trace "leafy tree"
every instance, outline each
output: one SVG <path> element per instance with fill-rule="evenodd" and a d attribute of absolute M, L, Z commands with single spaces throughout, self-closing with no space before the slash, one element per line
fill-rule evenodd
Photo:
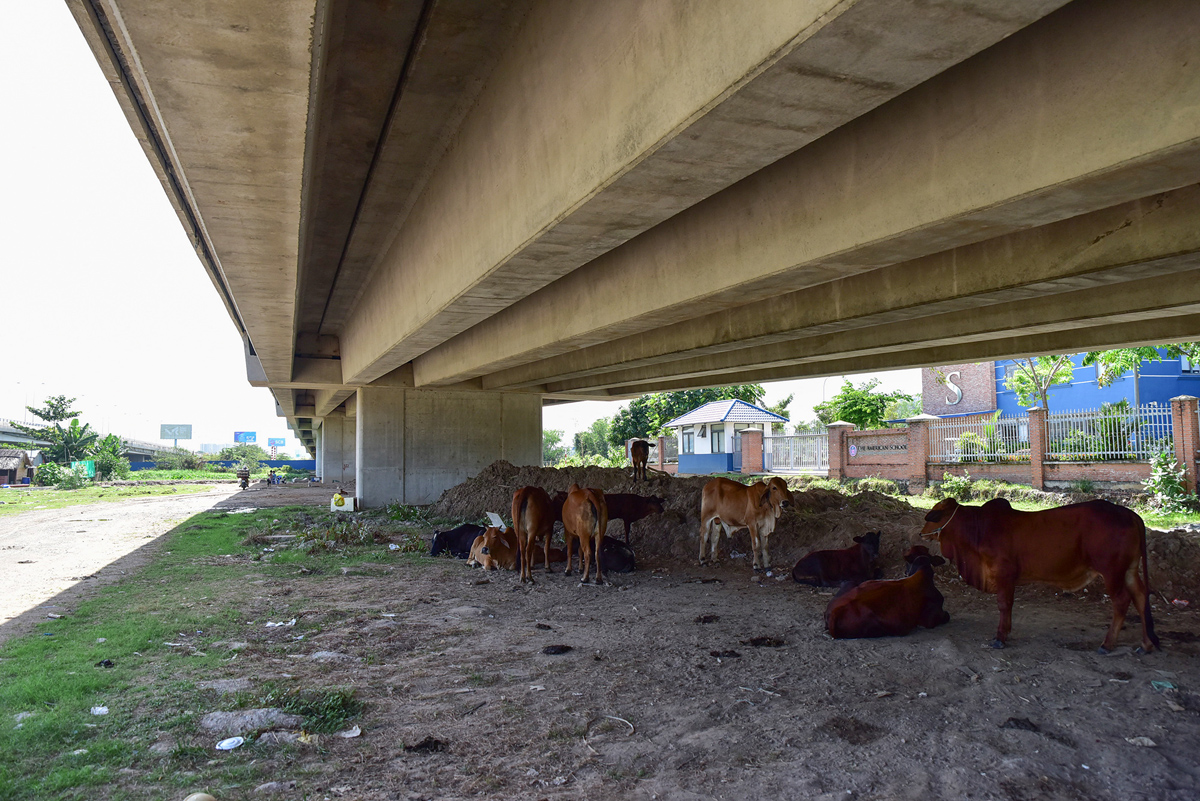
<path fill-rule="evenodd" d="M 91 454 L 95 443 L 98 438 L 98 433 L 91 429 L 89 424 L 80 424 L 79 419 L 71 419 L 70 426 L 65 428 L 59 423 L 55 423 L 51 436 L 52 444 L 47 450 L 52 460 L 61 463 L 87 459 Z"/>
<path fill-rule="evenodd" d="M 224 448 L 217 455 L 216 460 L 222 461 L 226 460 L 238 462 L 247 462 L 256 469 L 259 460 L 266 460 L 270 458 L 268 453 L 259 445 L 252 443 L 243 443 Z"/>
<path fill-rule="evenodd" d="M 627 439 L 657 437 L 665 423 L 711 401 L 737 399 L 756 405 L 761 405 L 765 396 L 765 389 L 759 383 L 712 388 L 648 394 L 635 399 L 625 408 L 618 411 L 609 428 L 608 441 L 615 446 L 622 446 Z"/>
<path fill-rule="evenodd" d="M 1191 342 L 1089 352 L 1084 355 L 1082 362 L 1084 366 L 1098 365 L 1100 369 L 1098 377 L 1098 386 L 1107 387 L 1124 374 L 1137 371 L 1143 361 L 1158 362 L 1163 360 L 1163 350 L 1168 358 L 1186 357 L 1194 363 L 1200 363 L 1200 343 Z"/>
<path fill-rule="evenodd" d="M 70 408 L 76 399 L 60 395 L 47 398 L 42 407 L 26 406 L 26 410 L 51 427 L 32 426 L 14 422 L 12 426 L 35 440 L 47 440 L 53 443 L 52 434 L 54 424 L 78 417 L 81 413 Z"/>
<path fill-rule="evenodd" d="M 889 404 L 885 411 L 885 419 L 892 420 L 901 420 L 916 416 L 922 413 L 922 399 L 920 395 L 909 398 L 895 401 Z"/>
<path fill-rule="evenodd" d="M 817 433 L 825 431 L 826 426 L 820 419 L 813 419 L 806 422 L 802 421 L 794 423 L 793 428 L 794 433 L 798 434 L 813 433 Z"/>
<path fill-rule="evenodd" d="M 574 448 L 577 455 L 583 459 L 585 463 L 593 459 L 611 460 L 617 457 L 623 458 L 623 439 L 614 444 L 611 440 L 610 422 L 609 418 L 600 418 L 593 422 L 590 428 L 575 435 L 574 440 Z"/>
<path fill-rule="evenodd" d="M 1042 408 L 1048 410 L 1048 390 L 1055 384 L 1071 383 L 1074 367 L 1071 361 L 1071 353 L 1055 356 L 1037 356 L 1014 360 L 1016 369 L 1013 375 L 1005 381 L 1005 387 L 1016 394 L 1019 403 L 1027 406 L 1039 401 Z"/>
<path fill-rule="evenodd" d="M 124 444 L 121 438 L 114 434 L 109 434 L 97 443 L 93 453 L 98 478 L 128 478 L 130 471 L 130 462 L 120 454 Z"/>
<path fill-rule="evenodd" d="M 889 393 L 875 392 L 875 388 L 881 383 L 879 379 L 871 379 L 856 388 L 848 379 L 844 382 L 839 393 L 828 401 L 814 406 L 814 411 L 822 423 L 826 425 L 839 420 L 852 423 L 861 429 L 882 428 L 886 410 L 890 404 L 903 400 L 910 400 L 912 396 L 898 390 Z"/>
<path fill-rule="evenodd" d="M 785 417 L 790 417 L 788 407 L 795 397 L 793 392 L 774 405 L 763 407 L 768 410 Z M 786 423 L 776 422 L 772 424 L 772 433 L 779 434 L 786 432 Z"/>
<path fill-rule="evenodd" d="M 566 456 L 568 449 L 566 445 L 562 444 L 563 430 L 548 429 L 543 431 L 542 454 L 542 465 L 553 465 L 558 463 Z"/>

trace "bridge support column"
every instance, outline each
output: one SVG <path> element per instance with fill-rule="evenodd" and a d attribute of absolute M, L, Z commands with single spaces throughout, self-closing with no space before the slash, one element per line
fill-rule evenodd
<path fill-rule="evenodd" d="M 541 464 L 541 398 L 536 394 L 364 387 L 357 390 L 356 413 L 356 493 L 365 507 L 379 507 L 396 500 L 404 504 L 427 504 L 437 500 L 443 491 L 475 475 L 495 460 L 503 459 L 520 466 Z"/>
<path fill-rule="evenodd" d="M 341 484 L 355 480 L 356 447 L 355 420 L 347 417 L 344 413 L 335 413 L 323 418 L 321 426 L 317 431 L 317 473 L 323 483 Z"/>

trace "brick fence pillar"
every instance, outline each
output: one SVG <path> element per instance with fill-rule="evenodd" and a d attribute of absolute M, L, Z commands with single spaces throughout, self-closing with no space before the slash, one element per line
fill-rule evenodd
<path fill-rule="evenodd" d="M 1031 486 L 1035 489 L 1044 490 L 1044 464 L 1046 448 L 1046 409 L 1039 407 L 1029 408 L 1029 430 L 1031 474 Z"/>
<path fill-rule="evenodd" d="M 763 431 L 755 429 L 744 429 L 741 433 L 742 462 L 740 472 L 744 474 L 759 474 L 763 472 Z"/>
<path fill-rule="evenodd" d="M 914 495 L 921 494 L 927 485 L 928 480 L 929 424 L 938 419 L 935 415 L 922 414 L 905 420 L 908 426 L 907 463 L 906 471 L 910 494 Z"/>
<path fill-rule="evenodd" d="M 1197 409 L 1200 400 L 1193 396 L 1184 395 L 1170 399 L 1171 407 L 1174 446 L 1176 462 L 1185 467 L 1185 485 L 1189 493 L 1197 494 L 1197 448 L 1200 444 L 1200 422 L 1198 422 Z"/>
<path fill-rule="evenodd" d="M 664 472 L 665 458 L 665 449 L 666 437 L 659 436 L 657 440 L 657 469 Z"/>
<path fill-rule="evenodd" d="M 854 424 L 843 421 L 837 421 L 830 424 L 827 428 L 829 438 L 828 449 L 828 458 L 829 462 L 828 477 L 836 479 L 840 481 L 846 479 L 846 465 L 848 456 L 846 446 L 848 433 L 854 430 Z"/>

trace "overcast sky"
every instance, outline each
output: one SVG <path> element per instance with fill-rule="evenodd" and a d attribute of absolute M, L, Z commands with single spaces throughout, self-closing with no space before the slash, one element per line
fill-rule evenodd
<path fill-rule="evenodd" d="M 0 53 L 5 79 L 0 85 L 0 103 L 6 124 L 0 126 L 0 354 L 0 418 L 27 419 L 24 407 L 58 394 L 78 398 L 75 407 L 95 429 L 156 442 L 161 423 L 192 423 L 195 436 L 186 446 L 232 442 L 234 431 L 256 431 L 260 445 L 270 437 L 288 437 L 287 450 L 297 454 L 302 448 L 278 416 L 269 390 L 251 388 L 246 381 L 241 341 L 69 11 L 62 2 L 10 3 L 6 9 L 9 35 Z M 840 377 L 766 384 L 770 404 L 793 391 L 792 419 L 812 419 L 811 406 L 837 392 Z M 613 415 L 620 403 L 587 402 L 546 408 L 543 426 L 566 431 L 567 438 L 599 417 Z M 920 390 L 919 370 L 879 374 L 885 389 Z"/>

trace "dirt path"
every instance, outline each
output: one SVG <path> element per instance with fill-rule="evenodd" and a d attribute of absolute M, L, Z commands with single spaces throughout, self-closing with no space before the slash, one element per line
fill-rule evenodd
<path fill-rule="evenodd" d="M 180 522 L 200 512 L 215 507 L 232 508 L 325 503 L 332 492 L 331 488 L 282 486 L 268 488 L 259 484 L 241 493 L 233 484 L 197 494 L 138 498 L 51 510 L 36 510 L 0 519 L 0 564 L 5 578 L 0 583 L 0 642 L 28 631 L 49 614 L 60 614 L 89 588 L 113 581 L 147 563 L 160 536 Z"/>

